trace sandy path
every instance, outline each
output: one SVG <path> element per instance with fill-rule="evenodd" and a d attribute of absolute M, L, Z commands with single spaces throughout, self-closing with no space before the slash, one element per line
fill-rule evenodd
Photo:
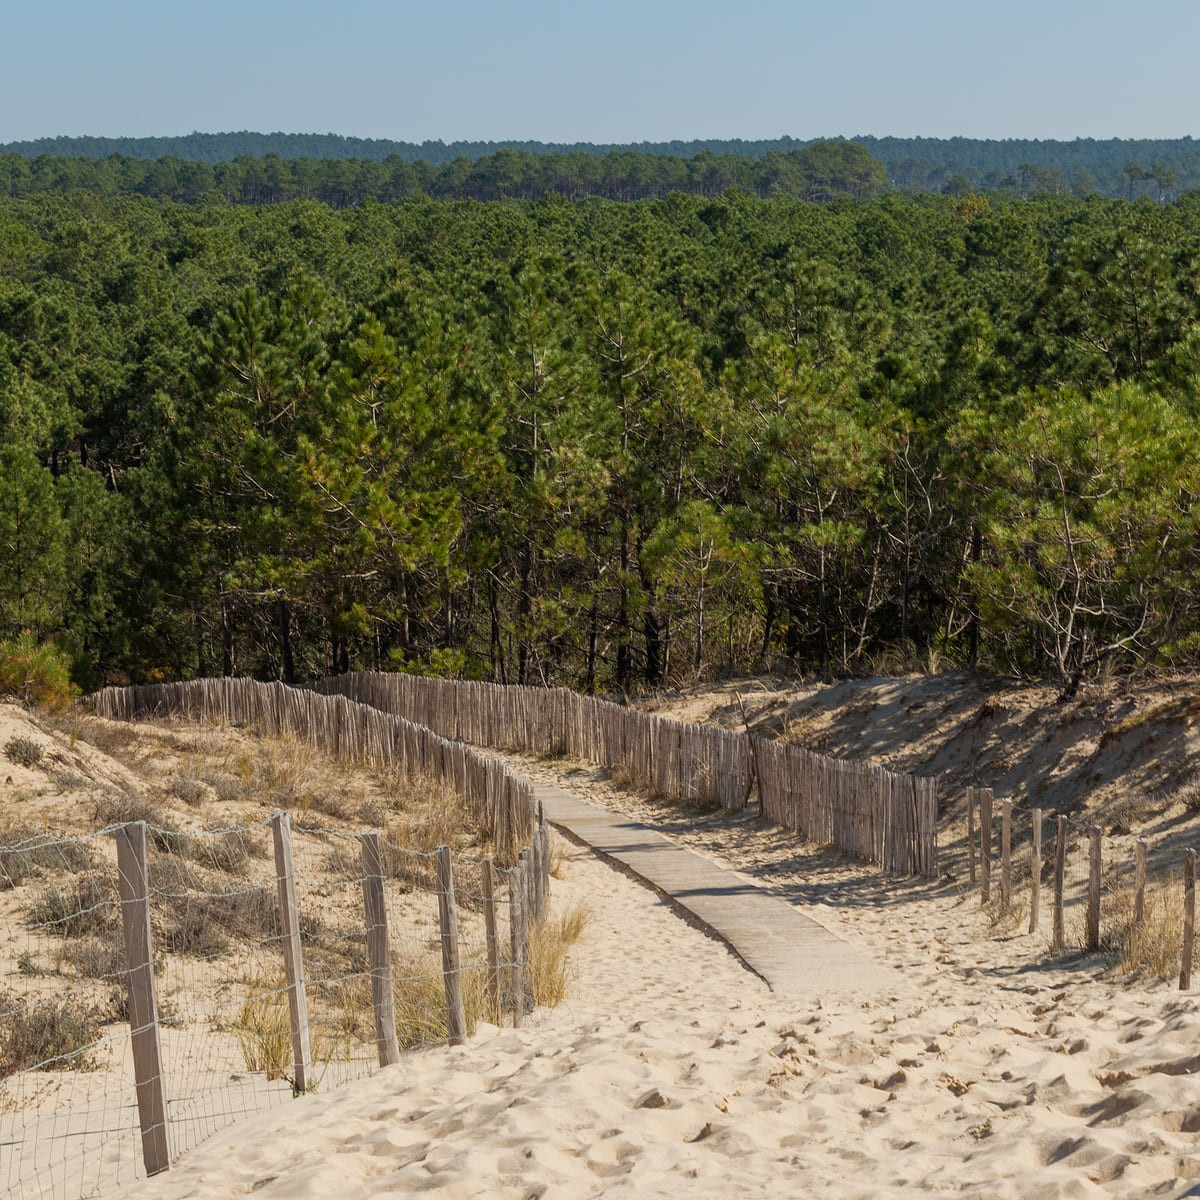
<path fill-rule="evenodd" d="M 654 894 L 570 846 L 553 903 L 586 900 L 594 917 L 574 960 L 578 977 L 567 1003 L 520 1030 L 484 1030 L 465 1047 L 422 1051 L 364 1083 L 303 1101 L 229 1130 L 132 1195 L 199 1198 L 237 1195 L 366 1197 L 419 1190 L 444 1197 L 745 1196 L 796 1194 L 867 1198 L 931 1193 L 983 1197 L 1183 1196 L 1200 1176 L 1200 1017 L 1195 996 L 1105 979 L 1096 963 L 1039 962 L 1024 934 L 996 940 L 979 911 L 944 889 L 885 880 L 858 867 L 833 866 L 751 821 L 700 821 L 691 837 L 714 857 L 741 855 L 743 869 L 809 903 L 805 909 L 856 944 L 905 971 L 915 984 L 912 998 L 888 1004 L 869 997 L 796 1001 L 773 995 L 719 944 L 677 918 Z M 575 773 L 569 783 L 599 801 L 605 785 Z M 562 780 L 563 772 L 542 765 L 530 772 Z"/>

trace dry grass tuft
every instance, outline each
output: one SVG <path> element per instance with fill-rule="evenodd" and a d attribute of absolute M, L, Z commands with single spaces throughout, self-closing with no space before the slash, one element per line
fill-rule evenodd
<path fill-rule="evenodd" d="M 120 939 L 114 937 L 106 938 L 90 937 L 64 943 L 55 953 L 55 967 L 61 974 L 68 965 L 82 978 L 124 982 L 126 975 L 123 947 Z M 156 970 L 161 970 L 161 960 L 155 964 Z"/>
<path fill-rule="evenodd" d="M 37 767 L 43 760 L 43 749 L 41 745 L 31 739 L 20 736 L 14 736 L 4 745 L 4 753 L 6 758 L 16 765 L 28 768 Z"/>
<path fill-rule="evenodd" d="M 247 1069 L 252 1072 L 265 1072 L 268 1081 L 287 1078 L 292 1062 L 292 1051 L 289 1009 L 282 979 L 272 980 L 258 979 L 252 985 L 252 994 L 244 1003 L 233 1028 Z"/>
<path fill-rule="evenodd" d="M 441 957 L 432 955 L 394 965 L 394 998 L 397 1038 L 402 1048 L 433 1044 L 447 1040 L 449 1031 Z M 487 972 L 485 967 L 468 966 L 461 970 L 460 977 L 468 1037 L 473 1034 L 479 1020 L 493 1019 L 487 988 Z"/>
<path fill-rule="evenodd" d="M 172 824 L 165 810 L 131 792 L 110 791 L 98 796 L 95 807 L 96 824 L 102 827 L 140 822 L 145 822 L 147 826 L 147 837 L 151 846 L 166 853 L 182 854 L 187 837 Z"/>
<path fill-rule="evenodd" d="M 1183 886 L 1180 876 L 1146 883 L 1143 920 L 1139 926 L 1134 924 L 1134 892 L 1131 887 L 1119 889 L 1106 898 L 1107 927 L 1104 939 L 1105 946 L 1116 959 L 1120 969 L 1125 973 L 1154 979 L 1169 980 L 1178 976 L 1182 950 L 1184 919 Z"/>
<path fill-rule="evenodd" d="M 561 1002 L 573 977 L 569 963 L 569 950 L 580 940 L 590 919 L 590 911 L 583 904 L 577 904 L 557 916 L 547 917 L 533 925 L 530 934 L 528 952 L 529 984 L 535 1003 L 540 1006 L 554 1006 Z"/>

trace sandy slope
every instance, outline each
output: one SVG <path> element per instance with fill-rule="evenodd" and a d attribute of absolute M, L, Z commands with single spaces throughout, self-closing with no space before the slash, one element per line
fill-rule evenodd
<path fill-rule="evenodd" d="M 1064 813 L 1089 812 L 1109 824 L 1138 825 L 1141 832 L 1169 834 L 1193 822 L 1200 810 L 1200 680 L 1193 676 L 1142 681 L 1122 680 L 1085 689 L 1073 701 L 1061 702 L 1053 689 L 980 674 L 957 673 L 852 679 L 831 683 L 756 677 L 649 698 L 639 706 L 686 719 L 742 728 L 744 716 L 752 729 L 838 756 L 878 761 L 895 770 L 935 776 L 952 812 L 963 788 L 972 783 L 994 788 L 997 794 Z"/>

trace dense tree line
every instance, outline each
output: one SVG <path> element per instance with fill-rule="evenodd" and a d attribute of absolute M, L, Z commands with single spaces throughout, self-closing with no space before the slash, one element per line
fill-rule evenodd
<path fill-rule="evenodd" d="M 473 162 L 505 150 L 535 155 L 583 153 L 596 158 L 625 153 L 688 158 L 704 153 L 759 158 L 769 153 L 788 153 L 822 139 L 702 139 L 630 143 L 546 143 L 533 140 L 459 141 L 426 140 L 420 143 L 325 134 L 262 133 L 242 131 L 225 133 L 198 133 L 173 137 L 52 137 L 0 144 L 0 153 L 18 153 L 26 157 L 77 157 L 99 159 L 116 156 L 153 160 L 168 157 L 214 164 L 242 157 L 260 158 L 272 155 L 282 158 L 385 160 L 390 158 L 439 165 L 463 158 Z"/>
<path fill-rule="evenodd" d="M 485 201 L 504 199 L 538 200 L 553 194 L 571 199 L 590 197 L 621 201 L 662 198 L 673 192 L 711 197 L 736 188 L 761 198 L 782 193 L 817 202 L 841 196 L 869 197 L 883 191 L 887 180 L 882 166 L 854 142 L 823 142 L 757 160 L 732 154 L 680 158 L 625 152 L 599 157 L 583 153 L 542 155 L 506 150 L 474 161 L 462 157 L 437 165 L 392 157 L 382 160 L 240 158 L 215 164 L 172 158 L 152 160 L 115 156 L 99 161 L 69 157 L 29 159 L 19 154 L 0 155 L 0 195 L 16 197 L 81 190 L 108 197 L 138 195 L 184 203 L 272 204 L 311 198 L 339 209 L 371 200 L 390 203 L 418 196 Z"/>
<path fill-rule="evenodd" d="M 396 667 L 629 690 L 713 671 L 784 665 L 833 673 L 939 661 L 1054 676 L 1068 691 L 1096 670 L 1194 666 L 1200 641 L 1197 381 L 1200 377 L 1200 204 L 889 196 L 821 205 L 739 193 L 628 204 L 412 201 L 339 210 L 309 200 L 266 207 L 194 206 L 77 193 L 0 201 L 0 639 L 26 630 L 67 646 L 83 681 L 238 672 L 293 679 L 358 666 Z"/>
<path fill-rule="evenodd" d="M 127 168 L 124 189 L 189 201 L 210 191 L 232 197 L 240 194 L 236 181 L 198 167 L 258 159 L 359 160 L 363 163 L 391 163 L 391 175 L 363 169 L 352 190 L 359 196 L 391 200 L 418 193 L 482 199 L 495 197 L 438 188 L 436 167 L 452 167 L 448 180 L 472 171 L 470 165 L 486 158 L 521 169 L 503 195 L 534 198 L 551 191 L 620 199 L 660 196 L 673 188 L 709 195 L 717 174 L 723 179 L 719 190 L 734 186 L 759 194 L 752 165 L 727 159 L 776 160 L 823 143 L 823 139 L 703 139 L 637 144 L 551 143 L 514 140 L 417 143 L 327 135 L 242 132 L 151 138 L 54 137 L 0 145 L 0 156 L 13 154 L 28 158 L 173 160 L 174 171 L 188 165 L 193 180 L 181 189 L 146 191 L 145 177 Z M 1017 195 L 1060 194 L 1171 199 L 1200 185 L 1200 143 L 1191 138 L 1075 140 L 861 137 L 853 139 L 879 162 L 890 185 L 904 191 L 958 194 L 999 191 Z M 347 185 L 329 187 L 335 176 L 308 168 L 305 191 L 292 187 L 276 198 L 317 198 L 343 204 Z M 708 190 L 702 192 L 685 165 L 655 166 L 652 159 L 689 159 L 721 160 L 706 164 Z M 545 156 L 558 160 L 557 168 L 529 162 Z M 425 171 L 405 174 L 400 165 L 423 164 Z M 603 172 L 586 159 L 610 159 Z M 323 191 L 313 190 L 312 175 L 321 175 Z M 611 183 L 618 174 L 629 177 L 624 188 Z M 543 179 L 536 193 L 527 189 L 540 175 Z"/>

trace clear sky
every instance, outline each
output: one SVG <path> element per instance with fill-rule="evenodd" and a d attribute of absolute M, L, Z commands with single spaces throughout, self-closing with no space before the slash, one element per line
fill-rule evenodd
<path fill-rule="evenodd" d="M 146 136 L 241 130 L 333 133 L 410 141 L 463 139 L 622 142 L 701 138 L 855 135 L 1011 137 L 1175 137 L 1200 134 L 1200 2 L 1193 0 L 1009 0 L 989 5 L 972 0 L 613 0 L 583 4 L 568 0 L 343 0 L 339 2 L 238 0 L 32 0 L 5 5 L 0 93 L 0 142 L 56 135 Z"/>

